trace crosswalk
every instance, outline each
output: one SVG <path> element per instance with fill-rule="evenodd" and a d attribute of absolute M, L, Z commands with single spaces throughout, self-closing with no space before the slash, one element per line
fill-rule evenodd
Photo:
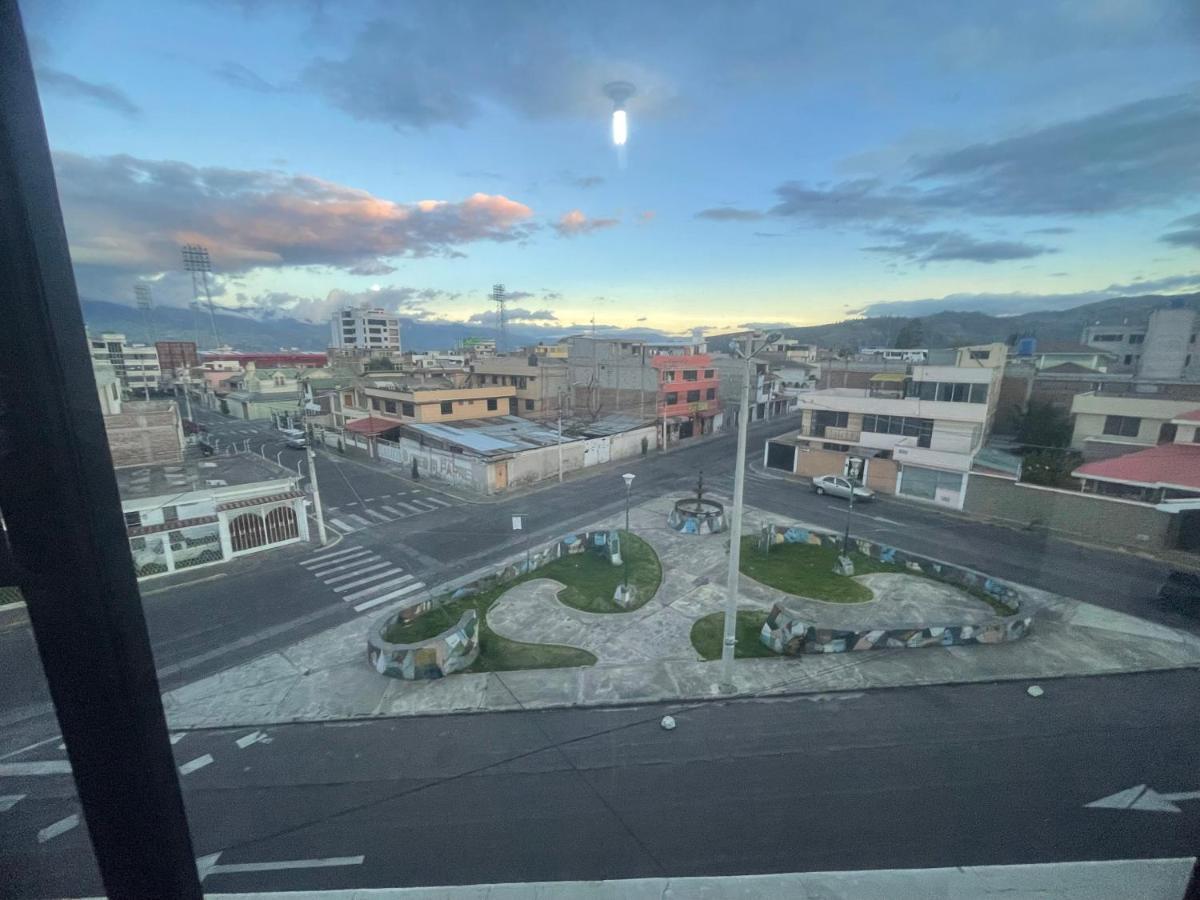
<path fill-rule="evenodd" d="M 436 495 L 410 495 L 404 500 L 387 496 L 378 499 L 373 506 L 367 507 L 366 502 L 343 505 L 326 507 L 326 522 L 342 534 L 350 534 L 362 529 L 424 513 L 433 512 L 453 505 L 448 501 Z"/>
<path fill-rule="evenodd" d="M 313 555 L 301 561 L 300 565 L 353 607 L 357 613 L 391 602 L 414 598 L 426 585 L 399 566 L 384 559 L 373 551 L 362 547 L 348 547 Z"/>

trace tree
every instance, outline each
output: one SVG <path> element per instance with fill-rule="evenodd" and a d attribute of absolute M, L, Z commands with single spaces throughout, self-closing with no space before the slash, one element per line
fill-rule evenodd
<path fill-rule="evenodd" d="M 895 349 L 910 349 L 923 347 L 925 340 L 922 319 L 916 318 L 906 321 L 898 333 L 894 343 Z"/>
<path fill-rule="evenodd" d="M 1073 428 L 1069 415 L 1050 403 L 1034 401 L 1030 403 L 1021 417 L 1016 429 L 1017 440 L 1031 450 L 1067 447 L 1071 441 Z"/>
<path fill-rule="evenodd" d="M 1075 451 L 1064 449 L 1043 449 L 1027 455 L 1023 458 L 1020 481 L 1027 483 L 1053 487 L 1078 489 L 1079 481 L 1071 476 L 1071 472 L 1083 462 L 1082 455 Z"/>

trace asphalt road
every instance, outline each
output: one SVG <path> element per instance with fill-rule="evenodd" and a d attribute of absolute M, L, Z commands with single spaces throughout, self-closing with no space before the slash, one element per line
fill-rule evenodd
<path fill-rule="evenodd" d="M 1085 806 L 1141 784 L 1160 794 L 1200 793 L 1200 750 L 1194 736 L 1200 704 L 1200 673 L 1188 671 L 1050 681 L 1038 700 L 1013 683 L 591 711 L 564 710 L 283 726 L 260 731 L 193 731 L 174 746 L 179 765 L 203 763 L 182 778 L 197 855 L 216 854 L 205 889 L 231 892 L 941 866 L 1189 856 L 1200 848 L 1200 796 L 1175 801 L 1177 812 Z M 99 890 L 82 826 L 38 841 L 37 832 L 75 813 L 69 777 L 61 774 L 3 777 L 3 794 L 26 796 L 0 815 L 0 849 L 8 896 L 50 896 Z M 0 763 L 61 760 L 53 744 Z M 222 867 L 262 863 L 280 866 L 248 873 Z M 663 713 L 674 714 L 679 727 L 668 733 L 657 724 Z"/>
<path fill-rule="evenodd" d="M 490 502 L 467 502 L 448 494 L 427 479 L 414 483 L 400 467 L 384 467 L 326 449 L 316 454 L 323 503 L 354 531 L 333 538 L 340 548 L 363 547 L 433 587 L 521 549 L 526 540 L 545 540 L 624 508 L 623 471 L 635 472 L 633 498 L 690 492 L 701 469 L 707 486 L 731 495 L 734 436 L 722 435 L 680 449 L 603 467 L 599 471 Z M 317 549 L 310 546 L 286 548 L 216 567 L 143 583 L 143 602 L 164 689 L 199 678 L 286 645 L 361 614 L 298 563 Z M 1076 597 L 1177 627 L 1200 630 L 1198 620 L 1160 609 L 1153 597 L 1166 569 L 1161 563 L 1128 553 L 1084 547 L 1036 533 L 983 524 L 912 503 L 885 499 L 855 507 L 853 532 L 1013 580 Z M 56 733 L 34 645 L 27 627 L 0 633 L 0 662 L 6 679 L 0 700 L 0 754 Z M 841 529 L 847 517 L 846 501 L 814 495 L 806 485 L 755 469 L 747 476 L 747 503 L 779 513 L 780 517 Z M 303 452 L 286 448 L 268 423 L 242 422 L 199 410 L 195 415 L 225 447 L 230 440 L 288 462 L 303 459 Z M 760 464 L 764 438 L 788 430 L 787 418 L 752 425 L 749 460 Z M 516 536 L 510 528 L 512 514 L 528 515 L 531 531 Z M 404 515 L 386 521 L 388 508 Z"/>

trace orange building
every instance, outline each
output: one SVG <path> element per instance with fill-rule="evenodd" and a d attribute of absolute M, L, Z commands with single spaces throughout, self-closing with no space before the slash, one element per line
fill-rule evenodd
<path fill-rule="evenodd" d="M 658 374 L 658 411 L 666 445 L 697 435 L 712 433 L 716 424 L 715 420 L 720 411 L 719 392 L 719 375 L 713 366 L 711 356 L 707 354 L 676 355 L 662 353 L 650 357 L 650 362 Z"/>

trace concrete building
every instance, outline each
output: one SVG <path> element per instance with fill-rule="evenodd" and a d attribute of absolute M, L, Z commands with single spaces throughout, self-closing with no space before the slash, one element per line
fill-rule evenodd
<path fill-rule="evenodd" d="M 157 400 L 148 401 L 126 400 L 119 402 L 115 410 L 104 415 L 104 424 L 114 468 L 165 463 L 177 463 L 182 461 L 185 448 L 185 439 L 178 407 L 173 401 Z"/>
<path fill-rule="evenodd" d="M 526 355 L 534 355 L 560 359 L 565 361 L 569 354 L 569 344 L 565 341 L 560 341 L 553 344 L 547 344 L 540 342 L 525 348 Z"/>
<path fill-rule="evenodd" d="M 162 371 L 155 347 L 127 342 L 125 334 L 105 332 L 98 337 L 89 337 L 90 352 L 93 359 L 109 363 L 125 391 L 130 393 L 158 391 L 162 377 Z"/>
<path fill-rule="evenodd" d="M 495 339 L 468 337 L 461 342 L 461 351 L 471 359 L 481 359 L 495 356 L 497 352 L 497 344 Z"/>
<path fill-rule="evenodd" d="M 545 418 L 557 416 L 560 410 L 568 410 L 570 396 L 569 367 L 565 359 L 541 355 L 532 354 L 523 357 L 509 356 L 478 359 L 470 363 L 470 387 L 510 386 L 515 389 L 516 415 L 528 418 Z"/>
<path fill-rule="evenodd" d="M 235 558 L 309 539 L 305 497 L 295 473 L 253 454 L 217 455 L 206 458 L 193 451 L 177 462 L 121 468 L 116 473 L 128 537 L 138 579 L 148 578 L 190 568 L 219 564 Z"/>
<path fill-rule="evenodd" d="M 122 400 L 121 384 L 111 363 L 106 360 L 93 355 L 91 359 L 101 411 L 104 416 L 120 412 Z"/>
<path fill-rule="evenodd" d="M 241 419 L 271 419 L 281 415 L 290 415 L 297 419 L 301 416 L 302 392 L 299 370 L 292 368 L 258 368 L 254 362 L 247 362 L 242 372 L 226 379 L 223 383 L 229 390 L 219 397 L 218 404 L 222 412 Z"/>
<path fill-rule="evenodd" d="M 1179 416 L 1196 408 L 1196 400 L 1160 399 L 1156 397 L 1089 392 L 1075 395 L 1071 407 L 1073 422 L 1072 448 L 1081 452 L 1087 461 L 1123 455 L 1138 449 L 1175 442 L 1178 427 L 1175 422 Z"/>
<path fill-rule="evenodd" d="M 334 314 L 331 321 L 331 336 L 330 347 L 365 352 L 399 353 L 401 349 L 401 332 L 399 316 L 378 308 L 358 307 L 347 307 Z"/>
<path fill-rule="evenodd" d="M 1111 354 L 1119 366 L 1145 379 L 1200 379 L 1200 355 L 1197 351 L 1197 314 L 1194 309 L 1180 306 L 1176 308 L 1165 308 L 1152 311 L 1146 324 L 1103 325 L 1099 323 L 1085 328 L 1082 339 L 1084 344 Z"/>
<path fill-rule="evenodd" d="M 926 349 L 910 348 L 912 349 L 869 347 L 859 349 L 857 355 L 859 359 L 909 363 L 921 363 L 927 361 L 930 351 Z"/>
<path fill-rule="evenodd" d="M 754 382 L 751 388 L 750 422 L 772 418 L 787 412 L 792 402 L 792 397 L 783 392 L 780 378 L 773 370 L 769 360 L 756 358 L 753 363 L 754 371 Z M 746 367 L 746 360 L 724 354 L 713 354 L 710 362 L 718 374 L 719 383 L 718 392 L 722 414 L 722 426 L 725 430 L 736 428 L 739 418 Z"/>
<path fill-rule="evenodd" d="M 515 414 L 516 388 L 508 385 L 465 387 L 446 382 L 415 382 L 405 379 L 376 379 L 368 376 L 359 379 L 354 389 L 342 389 L 334 399 L 333 409 L 335 425 L 357 433 L 375 435 L 384 434 L 402 424 L 423 423 L 441 423 L 495 418 Z"/>
<path fill-rule="evenodd" d="M 994 419 L 1006 352 L 1004 344 L 990 344 L 939 352 L 939 358 L 949 364 L 912 365 L 907 373 L 875 373 L 867 388 L 831 388 L 804 393 L 796 401 L 802 417 L 799 429 L 768 441 L 764 451 L 764 465 L 807 477 L 826 474 L 852 474 L 873 489 L 961 509 L 965 493 L 966 476 L 990 432 Z"/>

